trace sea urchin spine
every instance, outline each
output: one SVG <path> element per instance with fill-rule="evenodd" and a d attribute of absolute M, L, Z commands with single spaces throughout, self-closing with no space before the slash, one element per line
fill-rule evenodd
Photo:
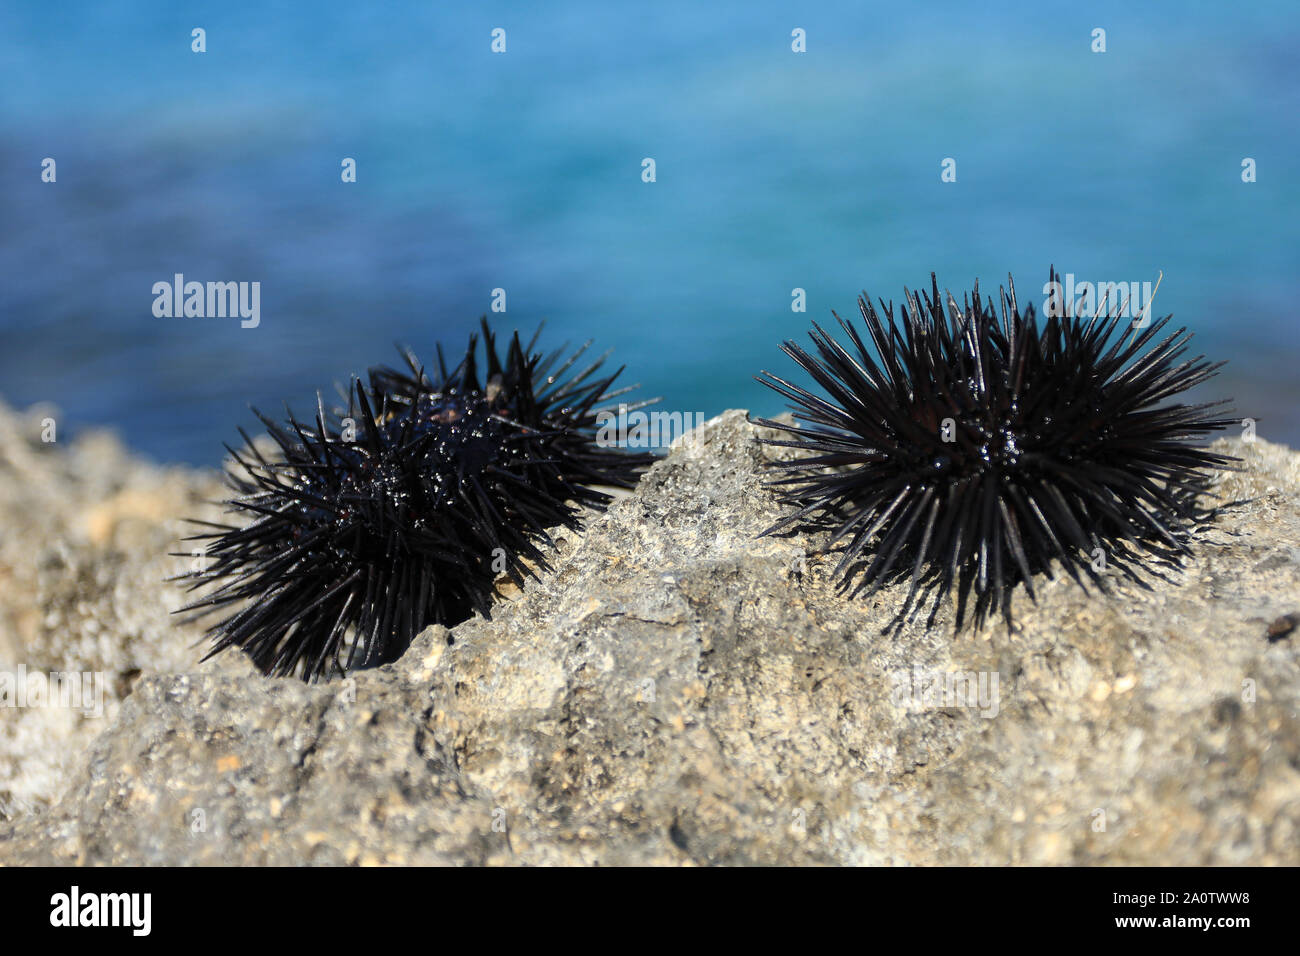
<path fill-rule="evenodd" d="M 1228 403 L 1162 404 L 1165 400 L 1211 378 L 1219 367 L 1199 357 L 1181 361 L 1191 335 L 1183 328 L 1156 340 L 1171 315 L 1142 327 L 1103 305 L 1090 318 L 1053 308 L 1041 326 L 1032 305 L 1020 312 L 1013 283 L 999 293 L 1001 313 L 975 289 L 960 306 L 949 292 L 942 301 L 933 273 L 931 294 L 907 294 L 902 322 L 895 322 L 893 306 L 859 298 L 860 311 L 875 351 L 874 358 L 853 325 L 835 316 L 851 345 L 848 349 L 814 323 L 815 357 L 789 340 L 782 347 L 825 391 L 825 398 L 764 371 L 759 380 L 791 400 L 797 424 L 757 420 L 792 437 L 767 442 L 802 450 L 805 456 L 772 463 L 786 474 L 772 483 L 793 512 L 766 531 L 770 534 L 806 522 L 830 527 L 829 548 L 842 551 L 835 573 L 844 589 L 869 593 L 910 571 L 910 589 L 893 625 L 910 618 L 934 590 L 930 621 L 953 584 L 957 592 L 956 627 L 961 627 L 972 592 L 977 625 L 997 606 L 1010 624 L 1010 593 L 1021 582 L 1033 599 L 1033 578 L 1056 560 L 1084 589 L 1083 575 L 1107 591 L 1101 567 L 1111 567 L 1146 589 L 1140 571 L 1177 567 L 1189 550 L 1190 530 L 1210 513 L 1198 504 L 1213 469 L 1231 468 L 1234 459 L 1190 444 L 1234 422 L 1211 413 Z"/>
<path fill-rule="evenodd" d="M 205 540 L 209 567 L 185 576 L 192 589 L 215 581 L 215 591 L 183 608 L 200 616 L 218 608 L 238 608 L 211 628 L 212 653 L 239 646 L 264 673 L 313 680 L 325 675 L 395 660 L 420 630 L 432 623 L 456 624 L 476 612 L 488 614 L 500 573 L 520 584 L 548 565 L 539 545 L 550 543 L 549 528 L 580 529 L 581 507 L 603 508 L 611 499 L 600 486 L 629 488 L 654 457 L 599 445 L 595 432 L 599 403 L 631 389 L 610 390 L 619 373 L 596 375 L 606 357 L 565 378 L 587 346 L 564 361 L 562 350 L 543 358 L 513 335 L 503 363 L 485 320 L 486 379 L 479 381 L 477 336 L 471 336 L 465 357 L 449 372 L 439 347 L 437 373 L 431 376 L 408 351 L 406 369 L 371 368 L 367 385 L 355 380 L 345 413 L 328 418 L 319 398 L 315 423 L 301 423 L 290 414 L 283 427 L 256 412 L 278 448 L 265 456 L 241 428 L 246 447 L 230 451 L 235 466 L 227 477 L 237 495 L 228 504 L 245 522 L 217 525 L 194 540 Z"/>

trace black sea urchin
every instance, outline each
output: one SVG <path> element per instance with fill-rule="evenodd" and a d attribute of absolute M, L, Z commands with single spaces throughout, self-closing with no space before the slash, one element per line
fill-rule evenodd
<path fill-rule="evenodd" d="M 1161 405 L 1164 400 L 1212 377 L 1218 368 L 1199 357 L 1180 361 L 1191 335 L 1184 328 L 1154 341 L 1171 316 L 1142 327 L 1105 302 L 1094 317 L 1073 316 L 1069 307 L 1051 309 L 1041 328 L 1032 304 L 1021 315 L 1013 289 L 1000 291 L 1001 314 L 974 289 L 960 307 L 949 292 L 944 309 L 933 273 L 931 295 L 907 293 L 902 322 L 882 300 L 883 319 L 865 296 L 858 303 L 876 354 L 874 358 L 852 325 L 835 316 L 853 346 L 851 352 L 813 323 L 817 358 L 787 340 L 782 347 L 827 392 L 827 399 L 766 372 L 758 380 L 792 400 L 797 425 L 757 420 L 794 437 L 767 443 L 804 449 L 813 456 L 773 463 L 788 474 L 771 483 L 796 510 L 765 534 L 810 521 L 833 528 L 828 547 L 843 549 L 836 572 L 844 589 L 869 593 L 910 570 L 911 587 L 893 625 L 914 616 L 918 591 L 937 591 L 929 620 L 955 581 L 957 594 L 955 625 L 961 627 L 972 590 L 977 627 L 997 605 L 1010 624 L 1010 590 L 1022 582 L 1033 599 L 1033 577 L 1056 559 L 1086 591 L 1081 573 L 1107 591 L 1101 572 L 1108 565 L 1147 589 L 1138 571 L 1176 567 L 1189 549 L 1189 531 L 1210 513 L 1196 501 L 1208 483 L 1207 469 L 1230 467 L 1234 460 L 1187 443 L 1233 423 L 1209 414 L 1227 402 Z"/>
<path fill-rule="evenodd" d="M 565 378 L 587 347 L 562 362 L 562 350 L 543 358 L 513 336 L 503 364 L 487 321 L 483 322 L 487 378 L 479 382 L 477 336 L 471 336 L 466 356 L 449 372 L 438 348 L 438 371 L 432 378 L 407 351 L 407 369 L 371 368 L 368 387 L 355 380 L 346 410 L 328 418 L 319 400 L 314 424 L 303 424 L 290 415 L 284 427 L 257 413 L 278 448 L 265 456 L 242 429 L 243 452 L 228 448 L 236 466 L 226 477 L 237 494 L 228 504 L 246 523 L 217 525 L 192 540 L 207 540 L 208 568 L 185 576 L 192 588 L 219 581 L 215 590 L 182 611 L 239 608 L 208 630 L 214 644 L 208 655 L 239 646 L 264 673 L 314 680 L 325 674 L 395 660 L 422 628 L 434 622 L 452 625 L 489 608 L 498 575 L 505 573 L 519 585 L 548 563 L 538 545 L 550 542 L 548 528 L 578 529 L 581 506 L 602 508 L 611 500 L 598 486 L 629 488 L 654 457 L 596 443 L 597 403 L 630 390 L 610 391 L 617 374 L 596 376 L 606 357 Z"/>

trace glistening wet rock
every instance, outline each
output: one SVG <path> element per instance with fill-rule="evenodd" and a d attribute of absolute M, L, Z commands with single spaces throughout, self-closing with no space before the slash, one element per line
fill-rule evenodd
<path fill-rule="evenodd" d="M 710 421 L 700 443 L 676 449 L 583 534 L 561 541 L 551 573 L 486 620 L 426 630 L 399 663 L 319 687 L 262 678 L 245 667 L 148 667 L 51 809 L 22 817 L 0 848 L 7 862 L 160 863 L 984 863 L 1300 863 L 1300 663 L 1294 634 L 1270 640 L 1273 622 L 1300 609 L 1300 455 L 1275 444 L 1226 440 L 1218 446 L 1245 459 L 1244 472 L 1222 476 L 1217 490 L 1228 499 L 1252 498 L 1205 529 L 1183 575 L 1145 592 L 1117 580 L 1113 598 L 1086 594 L 1066 578 L 1041 585 L 1037 606 L 1018 590 L 1012 604 L 1018 627 L 952 634 L 950 606 L 928 630 L 921 619 L 884 635 L 905 583 L 856 602 L 837 593 L 829 559 L 804 556 L 817 543 L 803 535 L 757 539 L 779 512 L 761 485 L 763 451 L 740 411 Z M 945 693 L 927 695 L 937 674 Z"/>

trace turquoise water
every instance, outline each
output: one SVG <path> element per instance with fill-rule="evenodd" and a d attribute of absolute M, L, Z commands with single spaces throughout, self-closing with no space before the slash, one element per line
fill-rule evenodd
<path fill-rule="evenodd" d="M 1264 437 L 1300 446 L 1297 279 L 1300 263 L 1299 7 L 1294 4 L 1091 4 L 932 4 L 913 9 L 870 5 L 686 4 L 435 5 L 225 3 L 211 6 L 10 3 L 0 13 L 0 395 L 11 404 L 51 401 L 63 410 L 61 434 L 106 423 L 151 457 L 216 465 L 237 427 L 256 424 L 246 407 L 309 409 L 317 390 L 395 356 L 395 340 L 430 355 L 434 341 L 460 344 L 503 287 L 508 311 L 496 323 L 529 330 L 546 317 L 545 345 L 595 338 L 667 409 L 711 415 L 731 406 L 776 413 L 781 401 L 751 380 L 761 368 L 790 372 L 778 342 L 853 306 L 861 289 L 892 299 L 938 272 L 941 285 L 994 287 L 1012 272 L 1022 301 L 1041 301 L 1049 263 L 1088 281 L 1162 281 L 1153 309 L 1197 330 L 1196 346 L 1231 363 L 1199 396 L 1232 397 Z M 178 273 L 191 280 L 260 282 L 260 324 L 242 329 L 237 318 L 156 318 L 152 285 Z M 357 183 L 339 181 L 343 157 L 357 160 Z M 1107 53 L 1090 52 L 1092 28 L 1106 28 Z M 194 26 L 207 30 L 207 53 L 190 52 Z M 57 160 L 57 182 L 40 182 L 42 158 Z M 806 30 L 807 53 L 791 52 L 793 28 Z M 489 49 L 494 27 L 506 29 L 506 53 Z M 807 313 L 791 312 L 792 289 L 805 289 Z M 943 159 L 956 160 L 956 183 L 940 182 Z M 1243 158 L 1256 161 L 1257 182 L 1242 183 Z M 644 158 L 656 160 L 656 182 L 641 181 Z"/>

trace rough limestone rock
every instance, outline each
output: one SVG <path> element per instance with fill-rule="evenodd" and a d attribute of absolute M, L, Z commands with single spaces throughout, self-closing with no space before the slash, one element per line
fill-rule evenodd
<path fill-rule="evenodd" d="M 184 603 L 184 592 L 162 579 L 187 569 L 190 560 L 168 556 L 170 551 L 190 552 L 195 545 L 180 540 L 196 529 L 185 526 L 184 517 L 218 518 L 222 511 L 204 500 L 224 498 L 219 475 L 177 467 L 161 468 L 131 456 L 115 436 L 96 431 L 70 442 L 61 429 L 62 416 L 53 407 L 36 407 L 18 414 L 0 405 L 0 824 L 43 807 L 63 788 L 94 737 L 105 728 L 141 673 L 183 671 L 195 666 L 199 628 L 179 626 L 170 613 Z M 103 691 L 92 696 L 104 705 L 102 714 L 83 714 L 83 708 L 5 707 L 4 674 L 16 680 L 24 673 L 90 673 Z"/>
<path fill-rule="evenodd" d="M 928 630 L 922 620 L 883 635 L 905 585 L 854 602 L 839 595 L 810 536 L 754 537 L 781 514 L 761 485 L 764 452 L 741 411 L 707 423 L 701 440 L 677 448 L 581 535 L 558 542 L 553 571 L 485 619 L 426 631 L 400 662 L 324 686 L 261 678 L 239 658 L 202 666 L 184 634 L 137 665 L 143 672 L 50 809 L 19 815 L 0 835 L 0 859 L 12 863 L 970 864 L 1300 864 L 1300 629 L 1300 455 L 1274 444 L 1224 440 L 1218 447 L 1245 459 L 1244 472 L 1222 476 L 1217 490 L 1228 499 L 1250 498 L 1205 529 L 1182 577 L 1146 592 L 1117 581 L 1114 598 L 1085 593 L 1065 577 L 1042 585 L 1036 606 L 1019 590 L 1013 598 L 1017 627 L 952 634 L 950 606 Z M 118 584 L 149 591 L 124 555 Z"/>

